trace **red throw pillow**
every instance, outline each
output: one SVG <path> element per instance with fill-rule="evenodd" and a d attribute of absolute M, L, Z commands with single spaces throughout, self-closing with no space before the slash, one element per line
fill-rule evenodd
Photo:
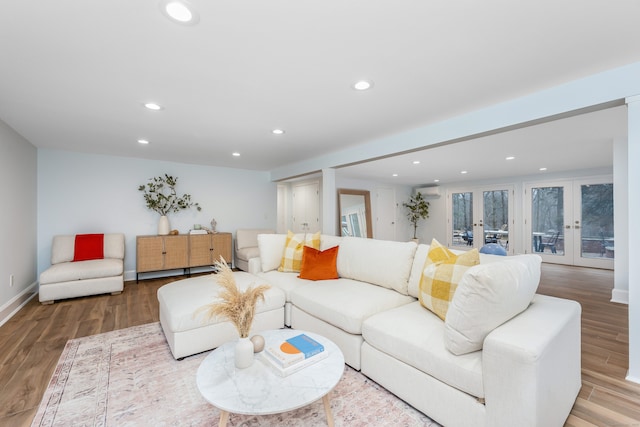
<path fill-rule="evenodd" d="M 73 262 L 97 259 L 104 259 L 104 234 L 80 234 L 82 235 L 75 235 L 74 256 Z"/>
<path fill-rule="evenodd" d="M 314 280 L 322 280 L 335 279 L 339 278 L 337 270 L 337 258 L 339 246 L 337 246 L 321 251 L 308 246 L 304 246 L 300 273 L 299 277 L 303 279 Z"/>

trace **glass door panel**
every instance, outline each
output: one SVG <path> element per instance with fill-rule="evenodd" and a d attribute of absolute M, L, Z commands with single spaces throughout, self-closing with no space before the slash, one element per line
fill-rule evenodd
<path fill-rule="evenodd" d="M 531 216 L 532 220 L 531 235 L 531 251 L 542 254 L 548 254 L 556 257 L 563 256 L 565 252 L 564 235 L 563 231 L 564 227 L 564 194 L 565 196 L 564 186 L 555 186 L 551 187 L 533 187 L 531 190 Z"/>
<path fill-rule="evenodd" d="M 575 235 L 577 241 L 573 243 L 577 249 L 575 264 L 582 266 L 602 268 L 613 268 L 613 260 L 615 255 L 614 236 L 613 193 L 613 183 L 599 183 L 577 182 L 575 186 L 580 188 L 577 200 L 574 204 L 577 215 L 574 221 Z"/>
<path fill-rule="evenodd" d="M 473 192 L 455 192 L 451 194 L 451 218 L 450 222 L 452 239 L 451 246 L 462 248 L 467 248 L 472 247 L 474 243 L 473 228 Z"/>
<path fill-rule="evenodd" d="M 484 244 L 491 243 L 496 243 L 508 249 L 509 237 L 509 232 L 508 228 L 509 220 L 509 190 L 502 189 L 496 190 L 483 191 L 483 222 Z"/>

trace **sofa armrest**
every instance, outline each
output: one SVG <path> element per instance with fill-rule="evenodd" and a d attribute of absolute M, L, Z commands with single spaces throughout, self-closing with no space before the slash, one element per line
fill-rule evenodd
<path fill-rule="evenodd" d="M 562 425 L 570 412 L 581 386 L 581 308 L 578 302 L 540 295 L 536 295 L 531 304 L 526 310 L 490 333 L 484 341 L 483 352 L 483 376 L 488 426 L 541 426 Z"/>

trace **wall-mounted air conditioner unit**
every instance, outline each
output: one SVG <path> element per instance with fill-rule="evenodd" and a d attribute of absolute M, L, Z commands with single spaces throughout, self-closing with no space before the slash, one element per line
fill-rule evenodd
<path fill-rule="evenodd" d="M 427 187 L 417 188 L 415 189 L 415 193 L 420 192 L 426 198 L 439 198 L 440 196 L 440 188 L 437 186 L 429 186 L 431 187 Z"/>

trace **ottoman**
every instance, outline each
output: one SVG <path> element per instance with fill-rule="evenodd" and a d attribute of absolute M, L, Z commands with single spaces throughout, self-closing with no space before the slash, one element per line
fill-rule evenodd
<path fill-rule="evenodd" d="M 238 338 L 238 334 L 234 325 L 229 320 L 218 318 L 207 319 L 204 313 L 193 315 L 197 309 L 215 300 L 220 288 L 215 274 L 181 280 L 167 284 L 158 289 L 159 311 L 160 322 L 174 358 L 179 359 L 215 348 L 227 342 Z M 279 329 L 284 327 L 284 315 L 285 295 L 283 291 L 273 285 L 265 294 L 265 300 L 258 301 L 250 336 L 260 331 L 272 329 Z M 269 284 L 265 280 L 245 272 L 234 272 L 234 278 L 239 289 L 243 290 L 252 285 Z"/>

